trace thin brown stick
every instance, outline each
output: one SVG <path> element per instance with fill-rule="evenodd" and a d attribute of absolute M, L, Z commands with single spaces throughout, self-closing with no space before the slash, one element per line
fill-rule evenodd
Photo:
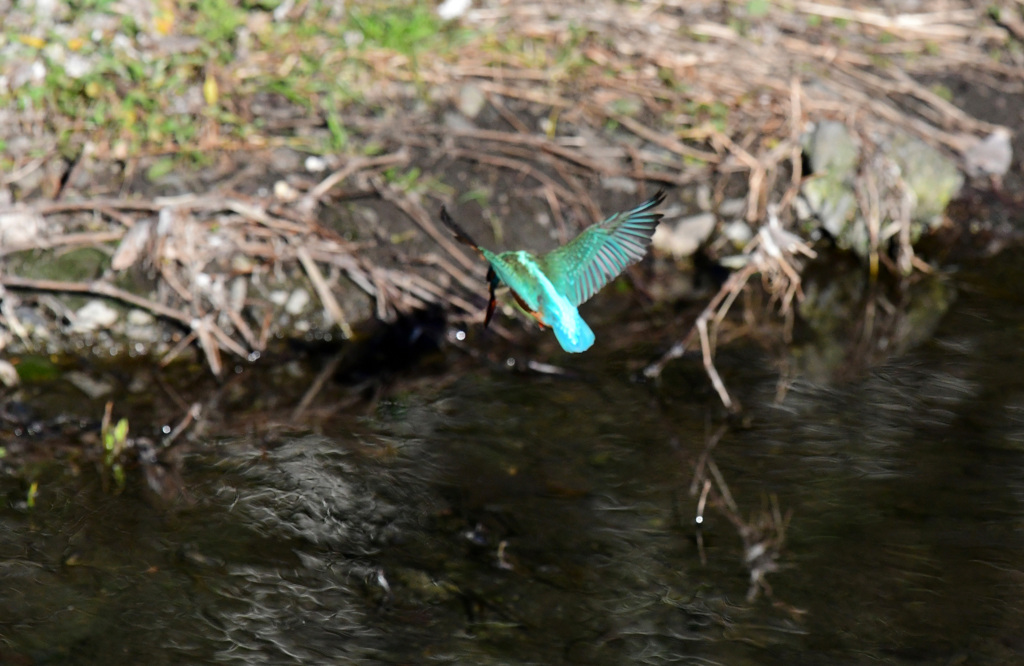
<path fill-rule="evenodd" d="M 187 348 L 196 340 L 198 334 L 194 331 L 190 331 L 190 333 L 182 338 L 175 346 L 164 355 L 160 362 L 160 367 L 167 367 L 171 363 Z"/>
<path fill-rule="evenodd" d="M 102 281 L 84 282 L 74 282 L 25 278 L 3 273 L 0 277 L 0 284 L 8 288 L 23 289 L 38 291 L 78 293 L 85 293 L 112 298 L 135 306 L 159 316 L 176 321 L 190 327 L 193 318 L 185 313 L 148 299 L 136 295 Z"/>
<path fill-rule="evenodd" d="M 409 150 L 404 147 L 395 152 L 372 157 L 356 157 L 351 159 L 340 169 L 336 171 L 319 183 L 307 193 L 306 198 L 315 201 L 319 201 L 336 185 L 342 182 L 354 174 L 367 169 L 406 164 L 410 161 L 411 155 Z"/>
<path fill-rule="evenodd" d="M 212 373 L 218 377 L 222 374 L 223 368 L 223 364 L 220 355 L 220 351 L 213 333 L 213 328 L 211 316 L 207 315 L 206 317 L 194 321 L 193 329 L 198 339 L 200 346 L 204 353 Z"/>
<path fill-rule="evenodd" d="M 327 313 L 332 322 L 338 325 L 345 339 L 351 339 L 354 335 L 353 331 L 349 324 L 345 314 L 316 264 L 305 247 L 299 246 L 296 251 L 297 256 Z"/>
<path fill-rule="evenodd" d="M 530 134 L 529 128 L 510 110 L 500 100 L 499 96 L 490 91 L 485 93 L 486 98 L 491 105 L 502 117 L 510 125 L 518 132 L 526 135 Z"/>
<path fill-rule="evenodd" d="M 436 242 L 443 248 L 459 263 L 468 270 L 473 271 L 478 267 L 478 263 L 473 261 L 465 255 L 449 234 L 442 232 L 433 221 L 431 217 L 418 202 L 413 201 L 389 185 L 378 181 L 379 191 L 384 198 L 399 208 Z M 472 281 L 463 273 L 459 272 L 455 277 L 468 286 Z"/>
<path fill-rule="evenodd" d="M 349 348 L 345 347 L 333 356 L 317 375 L 307 391 L 304 394 L 292 412 L 292 421 L 298 421 L 304 416 L 306 412 L 326 383 L 333 375 L 347 354 Z"/>
<path fill-rule="evenodd" d="M 124 235 L 124 230 L 105 232 L 86 232 L 65 234 L 43 239 L 37 239 L 29 243 L 7 245 L 0 248 L 0 257 L 19 252 L 31 250 L 41 250 L 80 245 L 99 245 L 119 241 Z"/>
<path fill-rule="evenodd" d="M 454 158 L 463 158 L 512 170 L 523 173 L 536 180 L 543 185 L 549 187 L 558 194 L 560 198 L 567 200 L 574 198 L 569 191 L 550 177 L 536 169 L 527 163 L 520 160 L 474 151 L 462 149 L 453 149 L 450 154 Z"/>
<path fill-rule="evenodd" d="M 669 136 L 653 130 L 626 115 L 614 113 L 609 113 L 599 110 L 598 112 L 617 122 L 638 136 L 681 156 L 699 160 L 709 164 L 716 164 L 721 161 L 718 155 L 693 148 Z"/>

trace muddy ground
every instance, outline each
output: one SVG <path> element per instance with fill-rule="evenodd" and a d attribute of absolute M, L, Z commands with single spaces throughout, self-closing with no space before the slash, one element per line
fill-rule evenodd
<path fill-rule="evenodd" d="M 964 252 L 993 252 L 1016 239 L 1022 191 L 1019 159 L 994 174 L 971 164 L 972 148 L 1007 127 L 1019 155 L 1022 100 L 1019 7 L 993 13 L 966 3 L 945 2 L 940 11 L 898 13 L 879 5 L 777 7 L 735 3 L 592 3 L 570 7 L 542 3 L 491 2 L 442 21 L 431 4 L 379 4 L 344 12 L 329 3 L 234 9 L 215 42 L 202 8 L 168 7 L 129 22 L 118 8 L 67 9 L 46 17 L 39 5 L 9 7 L 5 24 L 2 210 L 3 347 L 14 371 L 29 357 L 80 355 L 192 360 L 220 376 L 294 342 L 316 344 L 346 339 L 375 340 L 376 324 L 445 318 L 456 327 L 428 326 L 440 342 L 456 334 L 478 340 L 486 295 L 481 262 L 456 245 L 436 219 L 442 203 L 473 233 L 497 248 L 549 249 L 600 218 L 667 186 L 666 226 L 679 233 L 658 242 L 653 259 L 630 271 L 622 283 L 666 350 L 691 332 L 693 322 L 727 275 L 719 260 L 740 255 L 773 209 L 796 236 L 819 249 L 825 265 L 878 275 L 900 288 Z M 851 223 L 877 226 L 847 262 L 853 242 L 824 233 L 814 214 L 799 214 L 808 133 L 826 121 L 843 124 L 860 153 L 847 181 L 860 210 Z M 913 228 L 915 249 L 893 229 L 911 220 L 887 219 L 908 188 L 887 181 L 894 138 L 908 135 L 969 175 L 948 213 Z M 489 337 L 529 348 L 537 330 L 507 305 Z M 150 95 L 148 104 L 129 105 L 133 88 Z M 181 72 L 161 88 L 160 68 Z M 770 284 L 763 303 L 779 312 Z"/>

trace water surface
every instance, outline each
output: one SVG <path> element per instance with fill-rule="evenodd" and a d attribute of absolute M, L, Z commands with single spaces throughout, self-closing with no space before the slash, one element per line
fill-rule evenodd
<path fill-rule="evenodd" d="M 620 664 L 1021 663 L 1024 659 L 1024 325 L 1021 256 L 1008 253 L 954 274 L 957 298 L 930 339 L 851 379 L 815 384 L 797 378 L 779 405 L 773 359 L 753 346 L 722 349 L 722 375 L 746 408 L 741 418 L 727 418 L 694 358 L 675 362 L 656 385 L 631 380 L 661 342 L 650 339 L 613 347 L 614 325 L 598 322 L 595 352 L 570 358 L 543 341 L 536 356 L 570 371 L 557 377 L 471 361 L 449 349 L 450 373 L 428 371 L 317 421 L 226 423 L 181 448 L 180 498 L 161 497 L 137 467 L 120 495 L 105 487 L 95 466 L 59 453 L 22 468 L 4 467 L 0 483 L 0 663 L 327 663 Z M 787 519 L 784 542 L 772 544 L 764 586 L 753 586 L 740 532 L 772 514 Z M 690 492 L 696 468 L 707 469 L 707 452 L 739 508 L 733 517 L 710 505 L 697 529 L 698 498 Z M 295 405 L 299 392 L 268 398 L 267 405 Z M 38 484 L 33 507 L 27 500 L 32 480 Z"/>

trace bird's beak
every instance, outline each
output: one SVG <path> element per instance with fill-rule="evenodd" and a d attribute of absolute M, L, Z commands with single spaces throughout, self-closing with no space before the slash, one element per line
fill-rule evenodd
<path fill-rule="evenodd" d="M 494 268 L 490 266 L 487 275 L 487 280 L 489 284 L 489 301 L 485 316 L 484 327 L 486 328 L 491 320 L 496 307 L 496 297 L 495 292 L 498 281 Z"/>

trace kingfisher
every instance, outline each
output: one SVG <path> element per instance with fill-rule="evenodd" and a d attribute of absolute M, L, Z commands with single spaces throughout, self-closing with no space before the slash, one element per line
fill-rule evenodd
<path fill-rule="evenodd" d="M 641 260 L 646 254 L 662 214 L 651 211 L 665 200 L 665 190 L 659 190 L 654 196 L 630 210 L 617 213 L 586 229 L 565 245 L 540 256 L 524 250 L 495 253 L 478 245 L 454 222 L 443 205 L 440 212 L 441 220 L 454 234 L 457 240 L 477 250 L 490 264 L 487 276 L 489 297 L 484 326 L 489 324 L 496 306 L 495 289 L 502 283 L 507 284 L 517 302 L 544 327 L 552 328 L 559 343 L 566 352 L 575 353 L 584 352 L 594 344 L 595 334 L 579 314 L 578 307 L 631 265 Z"/>

